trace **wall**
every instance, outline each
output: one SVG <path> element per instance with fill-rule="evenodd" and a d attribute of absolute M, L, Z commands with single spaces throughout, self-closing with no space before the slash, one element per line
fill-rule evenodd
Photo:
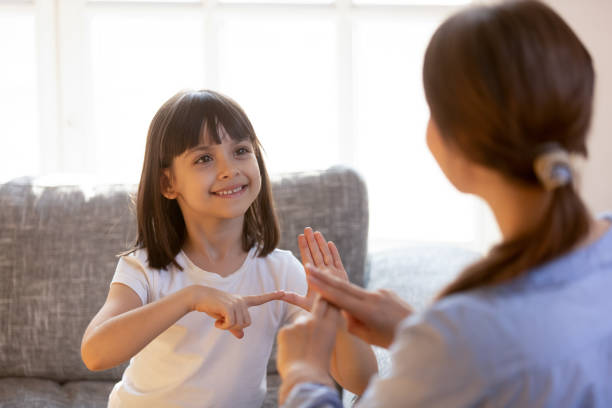
<path fill-rule="evenodd" d="M 589 143 L 589 159 L 585 164 L 582 175 L 582 191 L 588 205 L 594 212 L 612 211 L 612 35 L 612 0 L 548 0 L 547 3 L 553 7 L 570 25 L 585 44 L 593 57 L 596 74 L 596 89 L 594 113 Z"/>

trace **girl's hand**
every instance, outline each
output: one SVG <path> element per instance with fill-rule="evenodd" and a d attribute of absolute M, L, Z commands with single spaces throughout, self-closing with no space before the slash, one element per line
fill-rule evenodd
<path fill-rule="evenodd" d="M 216 319 L 215 327 L 224 330 L 229 330 L 236 338 L 241 339 L 244 335 L 243 329 L 251 324 L 251 320 L 248 308 L 266 303 L 273 300 L 281 300 L 284 294 L 281 290 L 260 295 L 248 296 L 242 296 L 230 294 L 216 289 L 199 285 L 194 285 L 193 299 L 191 310 L 205 313 Z"/>
<path fill-rule="evenodd" d="M 298 245 L 303 265 L 309 264 L 320 268 L 324 268 L 335 276 L 348 282 L 348 276 L 344 268 L 337 248 L 333 242 L 327 242 L 320 231 L 313 232 L 312 228 L 306 227 L 303 234 L 298 235 Z M 306 296 L 301 296 L 296 293 L 287 293 L 283 298 L 284 301 L 294 304 L 308 311 L 311 310 L 315 296 L 315 292 L 309 286 Z M 310 273 L 306 268 L 306 274 Z"/>
<path fill-rule="evenodd" d="M 329 374 L 329 367 L 332 351 L 335 343 L 337 326 L 340 318 L 339 311 L 324 300 L 318 295 L 313 306 L 312 315 L 304 316 L 279 331 L 277 338 L 278 346 L 277 363 L 278 372 L 283 380 L 279 393 L 279 401 L 282 405 L 292 387 L 300 382 L 315 382 L 333 386 L 333 382 Z"/>
<path fill-rule="evenodd" d="M 330 303 L 341 309 L 348 325 L 348 330 L 368 343 L 386 348 L 392 343 L 397 325 L 405 318 L 412 313 L 412 308 L 392 291 L 381 289 L 373 292 L 365 290 L 347 281 L 334 276 L 328 271 L 308 265 L 308 274 L 309 286 Z"/>

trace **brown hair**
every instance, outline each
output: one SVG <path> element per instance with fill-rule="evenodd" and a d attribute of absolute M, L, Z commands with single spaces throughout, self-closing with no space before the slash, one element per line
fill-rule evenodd
<path fill-rule="evenodd" d="M 590 124 L 594 83 L 594 73 L 590 55 L 570 27 L 549 7 L 538 1 L 527 0 L 506 2 L 497 5 L 472 7 L 450 17 L 437 29 L 427 48 L 423 70 L 424 87 L 432 118 L 437 125 L 444 140 L 457 148 L 470 160 L 495 170 L 509 179 L 532 186 L 540 185 L 532 166 L 541 146 L 554 142 L 569 152 L 587 156 L 586 135 Z M 469 267 L 440 294 L 439 298 L 458 292 L 507 281 L 567 252 L 588 233 L 590 216 L 573 186 L 569 184 L 551 191 L 550 207 L 531 231 L 495 246 L 485 258 Z"/>
<path fill-rule="evenodd" d="M 257 256 L 264 257 L 275 249 L 280 237 L 280 231 L 274 207 L 270 181 L 262 155 L 262 148 L 251 123 L 245 113 L 235 101 L 214 91 L 206 90 L 197 91 L 181 91 L 165 102 L 155 115 L 150 125 L 147 138 L 143 167 L 136 200 L 136 210 L 138 229 L 136 241 L 132 249 L 122 254 L 127 254 L 139 248 L 147 248 L 149 267 L 160 269 L 166 268 L 171 262 L 180 268 L 174 259 L 186 240 L 186 228 L 182 213 L 176 200 L 167 199 L 162 194 L 160 182 L 163 170 L 170 167 L 174 159 L 185 151 L 198 145 L 205 130 L 212 138 L 215 143 L 221 143 L 219 128 L 222 127 L 234 141 L 238 141 L 248 139 L 253 145 L 261 177 L 261 189 L 257 197 L 245 213 L 242 235 L 242 248 L 247 251 L 257 244 Z"/>

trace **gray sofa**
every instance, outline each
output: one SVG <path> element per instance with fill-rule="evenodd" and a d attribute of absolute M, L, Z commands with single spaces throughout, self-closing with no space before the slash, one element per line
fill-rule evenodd
<path fill-rule="evenodd" d="M 80 340 L 86 326 L 104 301 L 117 261 L 116 254 L 130 244 L 135 235 L 135 223 L 129 196 L 136 190 L 134 185 L 101 185 L 87 182 L 50 186 L 38 180 L 24 178 L 0 185 L 0 407 L 105 407 L 110 389 L 119 380 L 125 365 L 102 372 L 89 372 L 80 359 Z M 292 250 L 299 258 L 296 238 L 306 225 L 320 230 L 337 244 L 352 281 L 363 286 L 396 288 L 418 308 L 473 255 L 457 249 L 438 247 L 413 247 L 367 256 L 368 204 L 365 184 L 353 170 L 342 167 L 335 167 L 324 171 L 288 174 L 273 179 L 273 189 L 281 224 L 282 238 L 279 247 Z M 275 407 L 279 381 L 273 354 L 268 369 L 268 393 L 263 407 Z M 383 352 L 378 351 L 382 373 L 386 371 L 388 360 Z"/>

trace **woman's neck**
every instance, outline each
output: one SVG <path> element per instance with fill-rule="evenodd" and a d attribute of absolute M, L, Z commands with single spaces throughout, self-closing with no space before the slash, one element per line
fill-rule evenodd
<path fill-rule="evenodd" d="M 486 192 L 479 194 L 489 205 L 495 217 L 503 237 L 504 241 L 509 241 L 533 229 L 549 209 L 552 195 L 540 188 L 528 187 L 504 180 L 496 183 L 490 183 Z M 587 245 L 601 238 L 610 228 L 610 223 L 605 220 L 600 220 L 590 217 L 590 222 L 589 234 L 576 244 L 575 248 Z"/>
<path fill-rule="evenodd" d="M 504 240 L 506 241 L 511 240 L 519 236 L 532 229 L 544 215 L 550 206 L 551 195 L 540 189 L 518 185 L 510 182 L 498 183 L 489 185 L 488 189 L 481 196 L 489 205 L 495 217 Z"/>

